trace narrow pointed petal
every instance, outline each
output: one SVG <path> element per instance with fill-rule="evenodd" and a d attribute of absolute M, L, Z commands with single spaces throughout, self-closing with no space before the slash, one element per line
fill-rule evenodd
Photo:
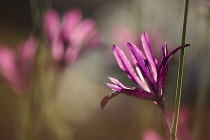
<path fill-rule="evenodd" d="M 148 36 L 146 32 L 144 32 L 141 36 L 142 43 L 144 51 L 149 62 L 153 76 L 155 81 L 157 80 L 157 69 L 155 61 L 155 58 L 154 58 L 150 48 L 149 40 Z"/>
<path fill-rule="evenodd" d="M 123 89 L 117 85 L 112 84 L 110 83 L 106 83 L 112 90 L 117 91 L 121 91 Z"/>
<path fill-rule="evenodd" d="M 163 55 L 165 58 L 168 54 L 168 52 L 167 43 L 166 42 L 162 44 L 162 49 Z"/>
<path fill-rule="evenodd" d="M 180 47 L 175 48 L 172 52 L 167 55 L 167 59 L 170 59 L 176 52 L 182 48 L 182 46 L 178 46 Z M 184 48 L 185 47 L 187 47 L 191 45 L 189 44 L 185 44 Z"/>
<path fill-rule="evenodd" d="M 167 54 L 167 56 L 165 57 L 163 56 L 158 72 L 158 78 L 157 82 L 159 93 L 160 95 L 158 96 L 162 96 L 163 91 L 164 89 L 167 76 L 168 68 L 168 63 L 170 59 L 177 51 L 181 49 L 182 46 L 180 46 L 178 47 L 171 52 L 172 53 Z M 185 47 L 189 46 L 189 44 L 187 44 L 183 47 Z M 167 47 L 165 44 L 165 48 Z"/>
<path fill-rule="evenodd" d="M 130 63 L 130 62 L 122 50 L 118 47 L 114 45 L 113 47 L 113 51 L 119 65 L 122 70 L 126 72 L 129 78 L 131 79 L 142 88 L 145 90 L 147 90 L 147 88 L 141 81 L 135 72 Z"/>
<path fill-rule="evenodd" d="M 126 88 L 123 84 L 116 79 L 111 77 L 108 77 L 114 84 L 122 88 Z"/>
<path fill-rule="evenodd" d="M 164 90 L 167 77 L 168 69 L 168 63 L 164 63 L 166 64 L 162 66 L 159 72 L 157 82 L 157 86 L 159 95 L 157 96 L 161 97 L 163 94 L 163 90 Z"/>
<path fill-rule="evenodd" d="M 146 86 L 147 89 L 145 90 L 148 92 L 150 92 L 155 95 L 156 91 L 157 91 L 155 86 L 157 85 L 155 83 L 153 79 L 153 82 L 148 79 L 146 75 L 141 68 L 142 67 L 136 66 L 136 69 L 137 73 L 139 76 L 141 80 Z"/>
<path fill-rule="evenodd" d="M 129 43 L 127 44 L 131 51 L 132 51 L 133 55 L 134 56 L 136 60 L 138 65 L 140 66 L 142 71 L 144 72 L 142 73 L 145 73 L 146 78 L 148 78 L 151 82 L 155 82 L 154 81 L 148 68 L 146 64 L 145 66 L 145 57 L 143 53 L 133 44 L 131 43 Z"/>
<path fill-rule="evenodd" d="M 45 16 L 44 23 L 44 29 L 48 38 L 50 42 L 58 35 L 60 29 L 59 28 L 59 24 L 60 24 L 58 15 L 56 11 L 54 10 L 48 10 Z"/>
<path fill-rule="evenodd" d="M 143 90 L 138 89 L 134 88 L 136 89 L 125 89 L 121 91 L 116 91 L 111 93 L 103 98 L 101 102 L 101 108 L 103 109 L 108 102 L 109 100 L 118 95 L 120 94 L 118 93 L 121 93 L 134 97 L 142 99 L 155 101 L 157 100 L 156 96 L 155 96 L 150 93 Z"/>

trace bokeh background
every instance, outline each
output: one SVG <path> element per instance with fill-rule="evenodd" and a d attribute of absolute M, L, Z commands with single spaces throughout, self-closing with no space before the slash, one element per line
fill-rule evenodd
<path fill-rule="evenodd" d="M 160 60 L 161 56 L 161 42 L 167 42 L 170 50 L 180 45 L 181 41 L 184 0 L 159 0 L 157 1 L 151 0 L 56 0 L 52 2 L 51 8 L 56 9 L 61 16 L 68 10 L 76 7 L 80 9 L 83 13 L 84 18 L 90 17 L 96 21 L 98 30 L 102 36 L 103 42 L 97 50 L 86 55 L 66 70 L 62 77 L 56 103 L 60 111 L 62 118 L 65 122 L 65 130 L 63 130 L 68 140 L 141 140 L 144 133 L 148 130 L 153 130 L 163 137 L 168 138 L 164 121 L 161 113 L 159 109 L 153 102 L 141 100 L 124 95 L 120 95 L 109 102 L 103 111 L 100 108 L 100 102 L 103 97 L 112 91 L 104 84 L 109 81 L 108 77 L 115 77 L 121 81 L 126 85 L 133 85 L 124 72 L 121 71 L 117 64 L 112 52 L 112 45 L 115 44 L 125 48 L 128 41 L 141 45 L 140 36 L 142 32 L 147 31 L 151 42 L 151 47 L 155 56 Z M 184 123 L 187 133 L 196 140 L 208 140 L 210 136 L 210 106 L 209 102 L 210 98 L 210 65 L 209 61 L 210 33 L 210 4 L 209 0 L 191 1 L 189 7 L 189 13 L 186 42 L 192 45 L 186 49 L 181 107 L 185 112 Z M 26 39 L 33 29 L 32 18 L 30 7 L 30 2 L 27 0 L 0 0 L 0 44 L 5 44 L 14 48 L 20 42 Z M 18 127 L 18 117 L 20 96 L 14 93 L 7 87 L 2 84 L 0 86 L 0 139 L 5 140 L 15 140 Z M 179 59 L 179 52 L 171 60 L 165 92 L 165 101 L 167 110 L 172 113 L 173 109 L 176 87 L 176 82 Z M 46 131 L 42 138 L 45 139 L 50 139 L 50 132 Z M 186 140 L 190 137 L 186 136 Z"/>

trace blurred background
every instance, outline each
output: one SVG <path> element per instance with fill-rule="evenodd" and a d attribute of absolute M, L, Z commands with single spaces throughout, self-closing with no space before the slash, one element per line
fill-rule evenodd
<path fill-rule="evenodd" d="M 51 3 L 51 8 L 56 9 L 61 17 L 68 10 L 75 7 L 80 9 L 83 14 L 83 18 L 93 18 L 96 22 L 97 28 L 102 37 L 102 44 L 94 52 L 90 52 L 79 60 L 62 74 L 55 104 L 59 108 L 59 112 L 65 125 L 65 129 L 62 132 L 68 140 L 140 140 L 151 140 L 142 138 L 146 131 L 153 131 L 162 137 L 166 139 L 168 138 L 167 132 L 161 111 L 153 102 L 142 100 L 127 96 L 122 94 L 110 101 L 102 112 L 100 105 L 101 99 L 113 91 L 107 87 L 105 83 L 109 82 L 108 76 L 119 79 L 123 83 L 128 86 L 135 85 L 127 77 L 125 73 L 120 69 L 113 55 L 112 49 L 112 45 L 115 44 L 126 50 L 126 43 L 131 42 L 141 46 L 140 37 L 141 33 L 145 31 L 148 33 L 151 43 L 151 48 L 156 58 L 160 61 L 162 53 L 161 48 L 162 42 L 168 42 L 169 51 L 181 44 L 184 0 L 178 0 L 171 1 L 165 0 L 106 0 L 56 0 Z M 183 84 L 181 107 L 184 113 L 181 124 L 179 129 L 184 133 L 182 139 L 208 140 L 210 136 L 210 106 L 209 102 L 210 98 L 210 74 L 209 51 L 210 43 L 209 39 L 210 35 L 210 4 L 209 0 L 201 0 L 197 1 L 190 1 L 186 42 L 192 45 L 186 49 Z M 30 7 L 30 1 L 26 0 L 0 0 L 0 43 L 15 48 L 18 43 L 26 39 L 31 33 L 33 29 L 32 14 Z M 3 84 L 4 80 L 1 76 L 0 95 L 0 139 L 5 140 L 15 140 L 18 128 L 17 115 L 20 110 L 18 106 L 21 96 L 16 94 Z M 168 77 L 165 92 L 165 101 L 167 110 L 172 114 L 173 110 L 176 87 L 176 82 L 179 59 L 179 52 L 170 60 Z M 45 132 L 41 139 L 53 139 L 50 132 L 43 130 Z"/>

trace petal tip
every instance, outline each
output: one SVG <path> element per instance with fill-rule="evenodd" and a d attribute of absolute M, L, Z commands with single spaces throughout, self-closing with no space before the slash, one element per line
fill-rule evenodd
<path fill-rule="evenodd" d="M 143 36 L 147 36 L 147 32 L 145 30 L 142 34 Z"/>
<path fill-rule="evenodd" d="M 113 45 L 113 49 L 115 49 L 117 47 L 114 43 Z"/>
<path fill-rule="evenodd" d="M 187 47 L 191 45 L 192 44 L 185 44 L 184 47 Z"/>

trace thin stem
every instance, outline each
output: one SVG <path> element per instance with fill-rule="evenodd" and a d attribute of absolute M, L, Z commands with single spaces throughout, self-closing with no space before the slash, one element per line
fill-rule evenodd
<path fill-rule="evenodd" d="M 160 108 L 163 114 L 165 120 L 168 127 L 168 129 L 170 133 L 171 135 L 172 133 L 171 124 L 171 120 L 170 122 L 168 114 L 165 108 L 164 102 L 162 101 L 158 103 L 158 105 Z"/>
<path fill-rule="evenodd" d="M 181 49 L 179 65 L 178 75 L 177 82 L 176 94 L 175 101 L 174 116 L 173 120 L 172 131 L 171 140 L 175 140 L 176 138 L 177 132 L 178 120 L 180 104 L 181 97 L 182 81 L 183 75 L 184 59 L 184 55 L 185 53 L 184 48 L 186 36 L 187 19 L 188 14 L 188 10 L 189 0 L 185 0 L 185 8 L 184 17 L 183 26 L 182 39 L 181 46 L 183 46 L 183 48 Z"/>

